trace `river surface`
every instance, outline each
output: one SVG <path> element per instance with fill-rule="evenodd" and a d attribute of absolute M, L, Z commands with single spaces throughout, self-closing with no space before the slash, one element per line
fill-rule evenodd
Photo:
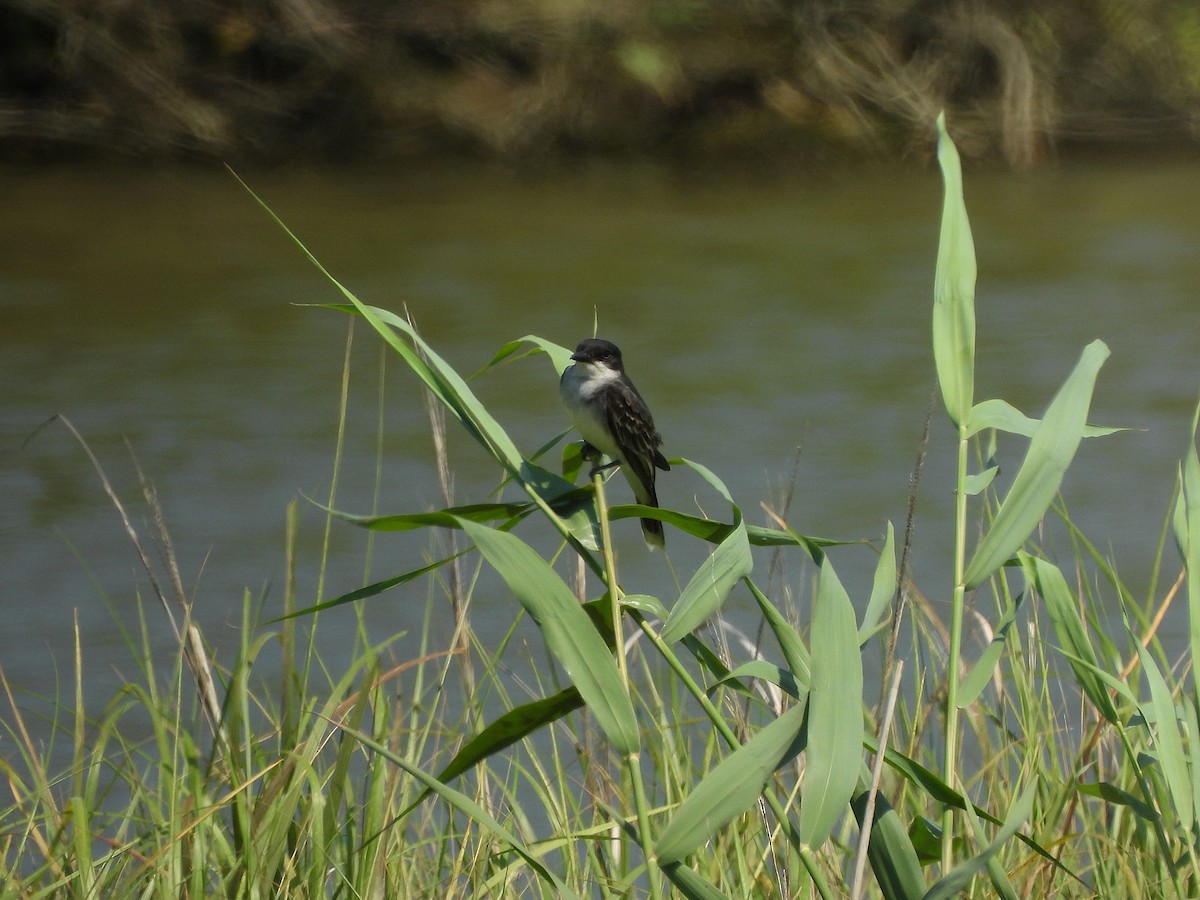
<path fill-rule="evenodd" d="M 793 492 L 787 520 L 804 534 L 877 541 L 891 520 L 900 531 L 933 382 L 929 320 L 942 186 L 935 168 L 914 161 L 909 166 L 776 178 L 691 176 L 632 166 L 524 177 L 487 169 L 248 174 L 248 181 L 341 281 L 368 303 L 410 313 L 429 342 L 464 374 L 480 370 L 504 342 L 532 333 L 570 346 L 594 330 L 622 346 L 629 371 L 652 406 L 669 455 L 698 460 L 722 476 L 751 522 L 767 521 L 760 504 Z M 339 296 L 227 172 L 44 169 L 0 172 L 0 604 L 0 668 L 41 727 L 49 700 L 70 704 L 76 620 L 89 710 L 96 714 L 136 668 L 139 597 L 158 664 L 169 670 L 172 642 L 137 556 L 87 457 L 60 423 L 29 437 L 47 417 L 63 413 L 85 438 L 120 495 L 155 564 L 154 522 L 139 497 L 134 460 L 155 487 L 200 627 L 226 664 L 236 648 L 246 595 L 266 620 L 279 612 L 285 580 L 285 508 L 299 497 L 298 604 L 316 603 L 324 516 L 306 497 L 329 502 L 350 317 L 305 305 L 339 301 Z M 979 255 L 977 399 L 1000 396 L 1039 416 L 1089 340 L 1103 338 L 1113 351 L 1098 380 L 1091 421 L 1139 429 L 1085 442 L 1062 490 L 1072 514 L 1140 596 L 1144 594 L 1200 388 L 1200 164 L 1177 162 L 1064 164 L 1027 175 L 967 169 L 965 187 Z M 332 505 L 354 512 L 414 512 L 442 505 L 422 398 L 413 379 L 360 323 L 351 335 L 348 428 Z M 946 610 L 951 582 L 952 430 L 936 410 L 914 527 L 913 574 L 935 609 Z M 552 371 L 542 356 L 494 368 L 474 382 L 480 395 L 527 453 L 566 428 Z M 322 597 L 422 566 L 436 546 L 425 533 L 376 536 L 335 523 Z M 665 595 L 688 576 L 705 549 L 668 531 L 668 556 L 646 554 L 633 522 L 616 524 L 627 590 Z M 395 652 L 412 654 L 432 587 L 418 581 L 367 601 L 366 621 L 375 639 L 408 630 Z M 456 502 L 485 501 L 498 481 L 469 438 L 451 425 Z M 696 475 L 678 466 L 659 481 L 663 504 L 725 518 L 729 509 Z M 518 607 L 503 588 L 485 579 L 473 601 L 473 621 L 484 634 L 503 634 Z M 870 585 L 873 551 L 859 545 L 834 552 L 834 562 L 861 609 Z M 323 614 L 319 628 L 328 663 L 353 642 L 355 614 L 344 607 Z M 783 580 L 805 622 L 812 572 L 794 556 Z M 1009 478 L 1024 454 L 1023 442 L 1007 437 L 999 445 Z M 1176 651 L 1185 621 L 1182 608 L 1166 622 Z M 1179 560 L 1168 542 L 1163 577 L 1174 578 Z M 1067 563 L 1070 549 L 1061 538 L 1051 550 Z"/>

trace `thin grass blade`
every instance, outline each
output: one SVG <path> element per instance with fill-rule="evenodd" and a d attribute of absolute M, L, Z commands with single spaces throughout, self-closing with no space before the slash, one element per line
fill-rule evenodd
<path fill-rule="evenodd" d="M 1009 815 L 991 843 L 978 854 L 955 868 L 935 884 L 925 896 L 925 900 L 948 900 L 957 896 L 970 885 L 973 878 L 986 866 L 988 861 L 1010 837 L 1016 834 L 1032 812 L 1037 786 L 1035 781 L 1027 787 L 1011 809 Z"/>
<path fill-rule="evenodd" d="M 1035 586 L 1044 601 L 1060 646 L 1064 650 L 1079 685 L 1105 720 L 1112 724 L 1118 724 L 1119 717 L 1105 683 L 1096 674 L 1099 667 L 1095 653 L 1087 634 L 1072 593 L 1059 569 L 1048 561 L 1022 553 L 1019 557 L 1028 581 Z"/>
<path fill-rule="evenodd" d="M 1025 595 L 1021 593 L 1009 605 L 1000 622 L 993 631 L 993 637 L 959 687 L 957 702 L 960 709 L 968 707 L 974 703 L 990 681 L 1003 653 Z"/>
<path fill-rule="evenodd" d="M 1151 653 L 1141 642 L 1136 641 L 1142 667 L 1150 689 L 1150 707 L 1155 725 L 1153 733 L 1160 766 L 1172 799 L 1171 807 L 1184 833 L 1190 833 L 1194 820 L 1194 789 L 1185 754 L 1173 695 Z"/>
<path fill-rule="evenodd" d="M 860 644 L 865 643 L 875 632 L 890 609 L 896 592 L 898 574 L 894 543 L 894 527 L 889 520 L 884 544 L 875 571 L 871 595 L 859 629 Z"/>
<path fill-rule="evenodd" d="M 577 897 L 558 876 L 551 872 L 519 838 L 468 796 L 446 785 L 436 778 L 398 755 L 390 748 L 360 731 L 342 728 L 344 732 L 366 747 L 401 768 L 454 808 L 493 834 L 527 862 L 542 880 L 550 885 L 563 897 Z"/>

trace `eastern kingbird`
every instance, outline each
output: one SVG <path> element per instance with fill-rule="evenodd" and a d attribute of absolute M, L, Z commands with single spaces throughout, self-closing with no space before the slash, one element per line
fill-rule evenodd
<path fill-rule="evenodd" d="M 663 440 L 656 430 L 648 406 L 624 370 L 621 353 L 613 343 L 597 339 L 584 339 L 570 358 L 576 362 L 564 371 L 560 381 L 560 392 L 575 426 L 585 441 L 585 458 L 590 448 L 609 457 L 612 465 L 621 464 L 638 504 L 658 507 L 655 487 L 656 468 L 669 471 L 670 466 L 658 448 Z M 643 518 L 640 523 L 646 543 L 651 549 L 665 547 L 662 522 Z"/>

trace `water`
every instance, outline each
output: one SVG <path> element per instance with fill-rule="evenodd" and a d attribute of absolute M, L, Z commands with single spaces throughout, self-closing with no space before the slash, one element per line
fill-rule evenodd
<path fill-rule="evenodd" d="M 339 279 L 368 302 L 400 311 L 406 303 L 426 338 L 465 374 L 481 368 L 504 342 L 531 332 L 570 345 L 593 330 L 620 344 L 673 455 L 700 460 L 722 476 L 752 522 L 765 521 L 759 503 L 794 487 L 790 524 L 809 535 L 878 539 L 890 519 L 900 527 L 933 379 L 928 320 L 941 194 L 937 172 L 914 164 L 909 170 L 862 170 L 774 180 L 693 178 L 632 166 L 524 178 L 491 171 L 252 174 L 250 182 Z M 297 496 L 329 499 L 348 317 L 295 304 L 337 302 L 339 296 L 225 172 L 52 170 L 0 173 L 0 361 L 0 540 L 2 544 L 0 666 L 31 708 L 56 695 L 69 703 L 74 617 L 78 616 L 88 703 L 96 711 L 134 670 L 121 628 L 136 629 L 136 597 L 152 598 L 120 522 L 81 450 L 58 424 L 21 445 L 46 417 L 61 412 L 84 434 L 148 540 L 153 530 L 138 495 L 131 454 L 156 487 L 202 629 L 226 662 L 236 645 L 245 592 L 277 611 L 284 581 L 284 508 Z M 1092 420 L 1141 430 L 1086 443 L 1063 488 L 1070 510 L 1138 592 L 1144 589 L 1200 387 L 1200 216 L 1196 215 L 1200 165 L 1111 163 L 1055 167 L 1028 176 L 967 170 L 966 186 L 980 260 L 977 399 L 997 395 L 1038 416 L 1089 340 L 1102 337 L 1114 351 L 1099 378 Z M 388 364 L 379 406 L 379 347 L 362 326 L 354 330 L 348 432 L 335 505 L 359 513 L 374 506 L 377 415 L 386 427 L 378 509 L 403 513 L 441 505 L 420 392 L 398 364 Z M 936 412 L 916 524 L 914 570 L 922 590 L 943 609 L 950 590 L 951 431 Z M 476 388 L 526 451 L 565 428 L 552 373 L 543 358 L 494 369 Z M 427 536 L 379 535 L 366 573 L 363 532 L 337 524 L 325 597 L 423 565 Z M 662 557 L 646 555 L 634 522 L 617 525 L 627 589 L 667 594 L 672 578 Z M 379 636 L 418 628 L 428 589 L 417 583 L 370 601 L 368 621 Z M 462 433 L 452 432 L 457 501 L 483 501 L 496 477 Z M 725 518 L 724 502 L 680 466 L 660 479 L 663 504 Z M 323 516 L 301 499 L 299 603 L 315 603 Z M 863 547 L 837 552 L 834 563 L 860 604 L 869 589 L 873 555 Z M 512 620 L 515 603 L 499 588 L 475 597 L 475 624 L 498 633 Z M 355 620 L 346 609 L 325 614 L 320 627 L 330 655 L 350 645 Z M 685 580 L 703 550 L 668 533 L 671 563 Z M 171 642 L 158 610 L 146 606 L 155 650 L 169 660 Z M 787 575 L 803 611 L 810 573 L 797 563 Z M 1011 438 L 1000 444 L 1010 478 L 1024 447 Z M 1181 615 L 1167 621 L 1178 639 Z"/>

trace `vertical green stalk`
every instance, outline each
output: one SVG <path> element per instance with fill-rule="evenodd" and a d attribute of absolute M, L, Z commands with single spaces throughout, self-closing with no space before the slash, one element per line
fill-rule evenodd
<path fill-rule="evenodd" d="M 954 578 L 946 682 L 945 748 L 943 778 L 946 784 L 957 784 L 955 764 L 958 754 L 958 690 L 965 587 L 964 577 L 965 571 L 966 538 L 968 442 L 965 425 L 960 425 L 955 505 L 955 537 Z M 943 876 L 951 870 L 953 862 L 953 809 L 947 805 L 942 815 L 942 862 Z"/>
<path fill-rule="evenodd" d="M 605 568 L 605 577 L 610 598 L 615 655 L 624 691 L 630 696 L 630 680 L 624 646 L 623 627 L 622 592 L 617 579 L 615 557 L 612 551 L 611 534 L 602 472 L 597 470 L 591 475 L 596 494 Z M 640 753 L 636 750 L 624 758 L 633 792 L 641 846 L 646 862 L 646 874 L 651 900 L 659 900 L 661 893 L 660 881 L 654 847 L 649 811 L 640 764 Z"/>

